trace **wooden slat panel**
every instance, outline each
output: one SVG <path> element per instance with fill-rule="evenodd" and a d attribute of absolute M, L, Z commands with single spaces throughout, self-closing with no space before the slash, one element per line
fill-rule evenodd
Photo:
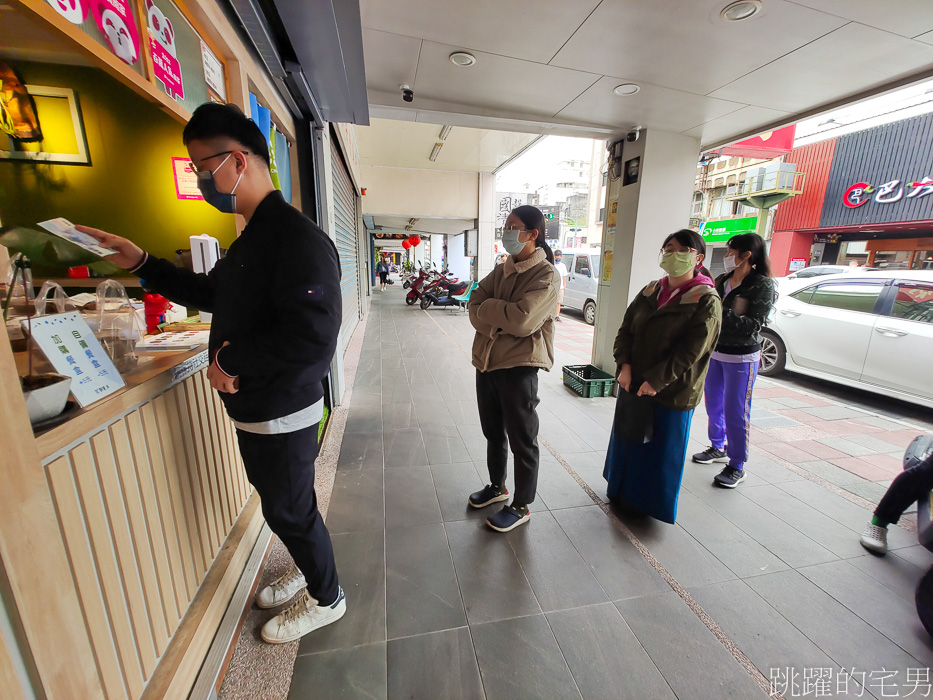
<path fill-rule="evenodd" d="M 141 411 L 135 411 L 126 417 L 126 421 L 137 468 L 137 477 L 145 510 L 150 544 L 153 554 L 162 602 L 163 617 L 168 635 L 173 633 L 180 619 L 170 562 L 169 546 L 167 540 L 169 528 L 160 514 L 154 475 L 156 468 L 152 462 L 143 427 Z M 157 647 L 157 651 L 160 657 L 164 650 Z M 183 574 L 179 570 L 179 576 L 183 578 Z"/>
<path fill-rule="evenodd" d="M 197 483 L 191 472 L 196 472 L 189 428 L 185 435 L 183 422 L 180 420 L 179 405 L 180 386 L 166 394 L 165 406 L 168 418 L 169 430 L 166 436 L 175 451 L 176 461 L 175 465 L 177 481 L 181 489 L 187 525 L 179 530 L 180 535 L 188 538 L 195 560 L 196 581 L 199 586 L 211 558 L 204 548 L 209 541 L 208 528 L 201 503 L 199 493 L 195 490 Z"/>
<path fill-rule="evenodd" d="M 152 542 L 146 520 L 146 511 L 143 505 L 140 487 L 136 471 L 137 467 L 128 433 L 127 424 L 125 419 L 111 425 L 110 430 L 118 474 L 129 521 L 130 528 L 149 618 L 149 624 L 155 646 L 155 656 L 160 657 L 166 648 L 170 634 L 165 621 L 165 616 L 156 568 Z"/>
<path fill-rule="evenodd" d="M 184 600 L 186 604 L 193 598 L 199 581 L 198 568 L 199 554 L 193 549 L 188 529 L 187 503 L 178 476 L 178 466 L 174 440 L 171 431 L 171 422 L 169 414 L 169 406 L 173 403 L 165 394 L 156 398 L 153 402 L 155 408 L 154 415 L 157 425 L 154 433 L 150 431 L 150 436 L 156 436 L 161 443 L 169 492 L 171 497 L 179 546 L 185 577 L 187 596 Z M 195 520 L 192 512 L 190 521 L 194 527 Z"/>
<path fill-rule="evenodd" d="M 204 457 L 203 470 L 207 473 L 211 489 L 211 499 L 216 525 L 221 539 L 225 538 L 232 524 L 228 517 L 228 510 L 225 502 L 226 498 L 222 475 L 213 449 L 212 430 L 212 421 L 207 407 L 203 389 L 202 373 L 193 376 L 186 382 L 188 392 L 196 407 L 196 418 L 192 421 L 196 440 L 200 438 L 200 442 Z"/>
<path fill-rule="evenodd" d="M 234 486 L 235 478 L 235 470 L 225 455 L 223 448 L 223 431 L 222 424 L 225 416 L 218 415 L 215 402 L 215 391 L 211 388 L 204 372 L 200 374 L 198 378 L 200 383 L 205 406 L 209 419 L 209 430 L 217 472 L 223 488 L 226 513 L 227 532 L 231 529 L 239 511 L 237 506 Z"/>
<path fill-rule="evenodd" d="M 185 383 L 178 386 L 173 390 L 179 415 L 186 417 L 180 425 L 187 456 L 187 471 L 191 486 L 191 491 L 196 507 L 202 549 L 205 553 L 205 571 L 209 568 L 215 552 L 219 549 L 220 541 L 213 515 L 209 484 L 203 471 L 204 467 L 203 446 L 201 440 L 195 438 L 191 423 L 196 415 L 196 407 L 190 398 Z"/>
<path fill-rule="evenodd" d="M 72 477 L 71 466 L 68 458 L 63 456 L 47 465 L 47 472 L 60 522 L 88 631 L 92 644 L 99 674 L 105 691 L 108 698 L 124 698 L 127 692 L 124 676 L 114 643 L 99 583 L 93 554 L 86 533 L 84 517 Z"/>
<path fill-rule="evenodd" d="M 6 637 L 0 634 L 0 688 L 4 688 L 5 700 L 28 700 L 18 675 L 13 659 L 12 653 L 6 641 Z"/>
<path fill-rule="evenodd" d="M 84 511 L 95 561 L 107 610 L 106 618 L 110 621 L 123 671 L 131 696 L 137 697 L 143 688 L 143 674 L 120 577 L 95 464 L 89 444 L 83 442 L 71 451 L 75 475 Z"/>
<path fill-rule="evenodd" d="M 125 591 L 135 632 L 135 639 L 142 663 L 145 679 L 149 679 L 155 669 L 156 657 L 153 634 L 149 621 L 150 617 L 139 570 L 137 556 L 129 526 L 129 519 L 118 476 L 111 439 L 107 432 L 101 432 L 90 439 L 105 500 L 109 522 L 123 579 Z M 128 440 L 125 445 L 128 451 Z"/>
<path fill-rule="evenodd" d="M 221 399 L 217 393 L 212 391 L 211 394 L 215 408 L 215 412 L 218 417 L 218 423 L 220 430 L 220 439 L 222 452 L 224 456 L 226 470 L 230 475 L 234 493 L 234 503 L 235 517 L 238 517 L 245 502 L 244 490 L 238 462 L 238 453 L 232 448 L 231 435 L 233 428 L 227 415 Z"/>

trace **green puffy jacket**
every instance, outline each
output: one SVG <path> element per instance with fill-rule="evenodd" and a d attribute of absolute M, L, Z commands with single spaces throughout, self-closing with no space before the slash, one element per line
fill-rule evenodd
<path fill-rule="evenodd" d="M 766 324 L 777 297 L 776 285 L 774 280 L 753 270 L 741 283 L 727 294 L 725 290 L 732 273 L 722 275 L 716 279 L 716 289 L 723 300 L 722 327 L 716 350 L 729 355 L 741 355 L 750 354 L 760 350 L 761 342 L 760 329 Z M 735 309 L 740 300 L 743 300 L 739 308 L 740 314 Z"/>
<path fill-rule="evenodd" d="M 661 287 L 658 280 L 646 286 L 628 308 L 614 344 L 614 355 L 617 365 L 617 374 L 625 363 L 632 365 L 632 392 L 636 392 L 643 381 L 647 381 L 657 393 L 654 399 L 663 406 L 677 410 L 689 410 L 695 408 L 700 401 L 711 355 L 719 335 L 722 312 L 721 299 L 712 287 L 702 285 L 691 288 L 659 309 L 658 302 Z"/>

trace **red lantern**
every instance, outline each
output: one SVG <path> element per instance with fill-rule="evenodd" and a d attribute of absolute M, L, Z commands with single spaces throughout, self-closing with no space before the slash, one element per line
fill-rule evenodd
<path fill-rule="evenodd" d="M 410 244 L 415 247 L 419 245 L 421 241 L 421 240 L 420 236 L 416 235 L 412 235 L 409 239 Z"/>
<path fill-rule="evenodd" d="M 412 246 L 408 239 L 402 242 L 402 247 L 407 250 L 411 248 Z"/>

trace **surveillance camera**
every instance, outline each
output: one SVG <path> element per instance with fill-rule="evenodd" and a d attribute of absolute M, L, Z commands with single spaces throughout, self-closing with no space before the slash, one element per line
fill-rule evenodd
<path fill-rule="evenodd" d="M 637 127 L 631 131 L 627 133 L 626 137 L 626 141 L 631 143 L 636 141 L 639 139 L 641 131 L 641 127 Z"/>
<path fill-rule="evenodd" d="M 402 93 L 402 97 L 405 102 L 413 102 L 414 97 L 414 93 L 410 86 L 406 85 L 402 85 L 400 88 Z"/>

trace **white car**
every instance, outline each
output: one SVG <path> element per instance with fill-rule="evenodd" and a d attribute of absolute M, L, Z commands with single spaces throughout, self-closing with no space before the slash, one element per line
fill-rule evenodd
<path fill-rule="evenodd" d="M 933 271 L 898 270 L 853 272 L 806 279 L 783 285 L 769 324 L 762 331 L 763 340 L 760 373 L 767 377 L 784 369 L 894 397 L 933 408 Z"/>

